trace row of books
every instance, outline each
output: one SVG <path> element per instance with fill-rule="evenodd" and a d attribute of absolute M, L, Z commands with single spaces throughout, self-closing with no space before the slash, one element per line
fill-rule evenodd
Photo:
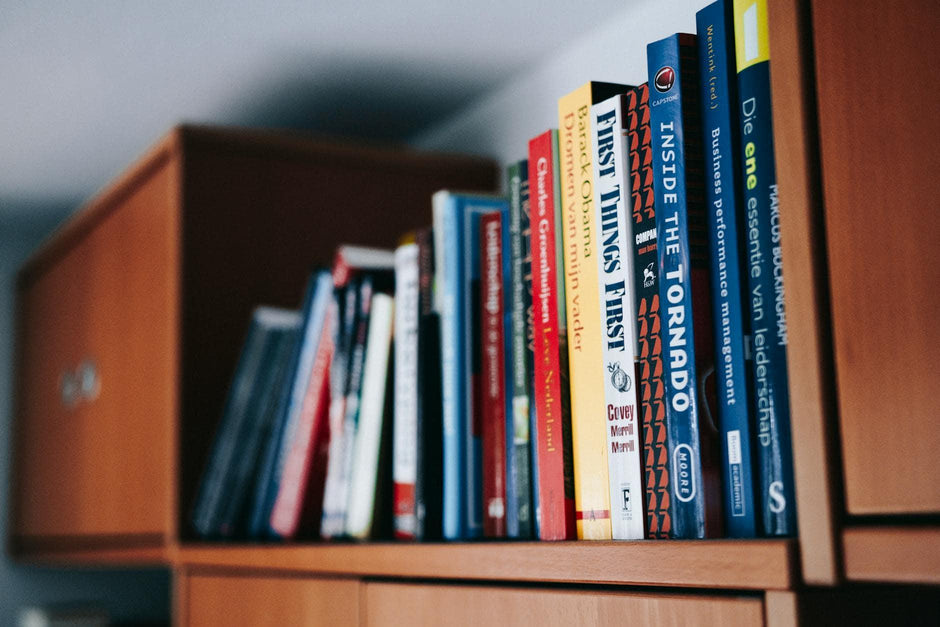
<path fill-rule="evenodd" d="M 260 308 L 255 314 L 194 509 L 193 526 L 202 537 L 395 537 L 405 539 L 541 538 L 546 540 L 789 535 L 796 533 L 786 365 L 786 332 L 769 94 L 766 9 L 764 0 L 720 0 L 697 13 L 698 37 L 679 34 L 648 45 L 648 82 L 635 86 L 590 82 L 559 100 L 559 126 L 530 140 L 526 158 L 508 167 L 505 198 L 441 191 L 432 198 L 432 227 L 407 235 L 395 252 L 341 246 L 332 271 L 313 275 L 301 313 Z"/>

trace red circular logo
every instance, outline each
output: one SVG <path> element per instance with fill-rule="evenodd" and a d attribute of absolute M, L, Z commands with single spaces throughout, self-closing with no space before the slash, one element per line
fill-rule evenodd
<path fill-rule="evenodd" d="M 654 80 L 654 85 L 657 91 L 662 92 L 668 92 L 674 85 L 676 76 L 673 68 L 669 66 L 665 66 L 656 73 Z"/>

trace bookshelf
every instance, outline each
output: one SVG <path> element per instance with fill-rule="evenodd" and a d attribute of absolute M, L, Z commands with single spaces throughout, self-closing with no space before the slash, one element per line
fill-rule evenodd
<path fill-rule="evenodd" d="M 196 543 L 178 531 L 212 429 L 208 423 L 168 433 L 170 445 L 153 466 L 165 499 L 156 514 L 142 513 L 139 535 L 108 532 L 77 537 L 52 526 L 41 538 L 19 533 L 11 546 L 23 560 L 76 564 L 167 563 L 177 573 L 176 616 L 181 624 L 212 624 L 237 616 L 247 624 L 333 619 L 344 623 L 463 617 L 468 622 L 508 618 L 517 622 L 606 620 L 629 613 L 653 622 L 699 622 L 778 625 L 812 621 L 823 602 L 851 613 L 853 605 L 902 619 L 905 612 L 936 611 L 937 587 L 899 590 L 890 584 L 940 585 L 940 530 L 931 451 L 937 449 L 936 400 L 930 394 L 930 360 L 918 347 L 937 345 L 935 314 L 940 304 L 923 286 L 938 285 L 940 218 L 920 199 L 939 196 L 935 157 L 922 137 L 940 137 L 936 116 L 905 122 L 909 106 L 929 111 L 940 95 L 935 76 L 916 94 L 894 91 L 878 104 L 886 114 L 878 134 L 869 132 L 871 91 L 861 76 L 876 67 L 884 77 L 936 52 L 937 12 L 924 1 L 904 0 L 885 13 L 839 1 L 770 0 L 774 117 L 780 197 L 789 209 L 781 217 L 787 296 L 791 400 L 800 537 L 793 539 L 589 543 L 343 544 L 244 545 Z M 20 441 L 17 448 L 19 501 L 30 501 L 37 511 L 18 520 L 18 530 L 42 529 L 45 518 L 67 519 L 69 510 L 55 499 L 45 502 L 32 498 L 40 490 L 30 474 L 43 466 L 43 458 Z M 499 95 L 448 129 L 439 129 L 418 142 L 427 146 L 465 136 L 512 105 Z M 170 416 L 191 403 L 210 403 L 185 386 L 185 376 L 171 370 L 166 388 Z M 80 219 L 45 247 L 30 268 L 54 262 L 63 243 L 90 227 Z M 348 238 L 353 221 L 335 221 L 320 231 L 322 251 Z M 915 47 L 888 46 L 912 22 L 924 30 Z M 904 304 L 901 317 L 858 313 L 868 302 L 892 307 L 894 300 Z M 882 239 L 881 215 L 905 207 L 887 243 Z M 210 395 L 224 387 L 225 372 L 197 379 Z M 503 154 L 512 134 L 490 133 L 491 152 Z M 863 169 L 881 151 L 894 157 L 875 172 Z M 101 497 L 87 493 L 77 497 L 87 508 L 100 507 Z M 154 498 L 150 493 L 121 496 L 123 504 Z M 863 589 L 869 604 L 859 602 L 856 583 L 878 584 Z M 865 394 L 891 381 L 891 395 Z M 496 173 L 478 159 L 475 164 L 494 181 Z M 661 15 L 657 24 L 689 28 Z M 884 346 L 904 346 L 904 360 Z M 121 182 L 103 197 L 120 196 Z M 171 362 L 188 364 L 186 354 Z M 894 270 L 873 275 L 874 267 Z"/>

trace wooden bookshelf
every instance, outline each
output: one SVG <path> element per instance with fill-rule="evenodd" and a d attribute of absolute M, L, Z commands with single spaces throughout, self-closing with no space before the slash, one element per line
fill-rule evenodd
<path fill-rule="evenodd" d="M 414 544 L 402 543 L 281 545 L 185 545 L 175 556 L 175 562 L 188 568 L 217 568 L 319 575 L 421 579 L 467 580 L 644 586 L 665 586 L 754 590 L 791 588 L 799 579 L 795 540 L 720 540 L 690 541 L 441 543 Z"/>

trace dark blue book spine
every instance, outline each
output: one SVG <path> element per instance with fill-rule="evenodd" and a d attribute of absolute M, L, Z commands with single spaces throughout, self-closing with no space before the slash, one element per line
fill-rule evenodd
<path fill-rule="evenodd" d="M 736 61 L 738 73 L 738 111 L 741 133 L 743 199 L 746 207 L 746 250 L 750 313 L 753 338 L 753 366 L 754 392 L 757 416 L 756 427 L 759 494 L 764 534 L 774 536 L 795 535 L 796 519 L 789 409 L 787 363 L 787 328 L 785 312 L 779 220 L 780 212 L 776 181 L 771 107 L 766 2 L 758 0 L 747 2 L 735 1 L 734 24 L 736 32 Z"/>
<path fill-rule="evenodd" d="M 531 538 L 533 533 L 531 462 L 531 434 L 533 374 L 531 278 L 530 221 L 528 160 L 524 159 L 510 166 L 507 173 L 509 182 L 509 214 L 503 253 L 506 326 L 506 336 L 507 462 L 507 535 L 516 538 Z"/>
<path fill-rule="evenodd" d="M 666 416 L 672 487 L 672 535 L 678 538 L 700 538 L 713 531 L 706 510 L 706 479 L 703 474 L 702 413 L 709 411 L 700 392 L 706 373 L 696 361 L 711 351 L 710 306 L 703 306 L 708 296 L 707 252 L 704 247 L 704 199 L 701 192 L 701 131 L 698 121 L 697 67 L 694 35 L 674 35 L 648 45 L 648 60 L 657 234 L 659 245 L 660 295 L 663 312 L 663 356 L 666 393 Z M 706 335 L 709 339 L 706 350 L 701 345 Z"/>
<path fill-rule="evenodd" d="M 755 493 L 752 459 L 752 431 L 749 420 L 748 368 L 745 345 L 749 322 L 742 296 L 742 259 L 738 226 L 742 212 L 737 178 L 738 148 L 735 89 L 733 28 L 730 0 L 718 0 L 696 13 L 706 182 L 707 218 L 710 254 L 713 317 L 715 342 L 718 419 L 721 438 L 721 462 L 726 535 L 733 537 L 754 537 L 756 533 Z"/>

